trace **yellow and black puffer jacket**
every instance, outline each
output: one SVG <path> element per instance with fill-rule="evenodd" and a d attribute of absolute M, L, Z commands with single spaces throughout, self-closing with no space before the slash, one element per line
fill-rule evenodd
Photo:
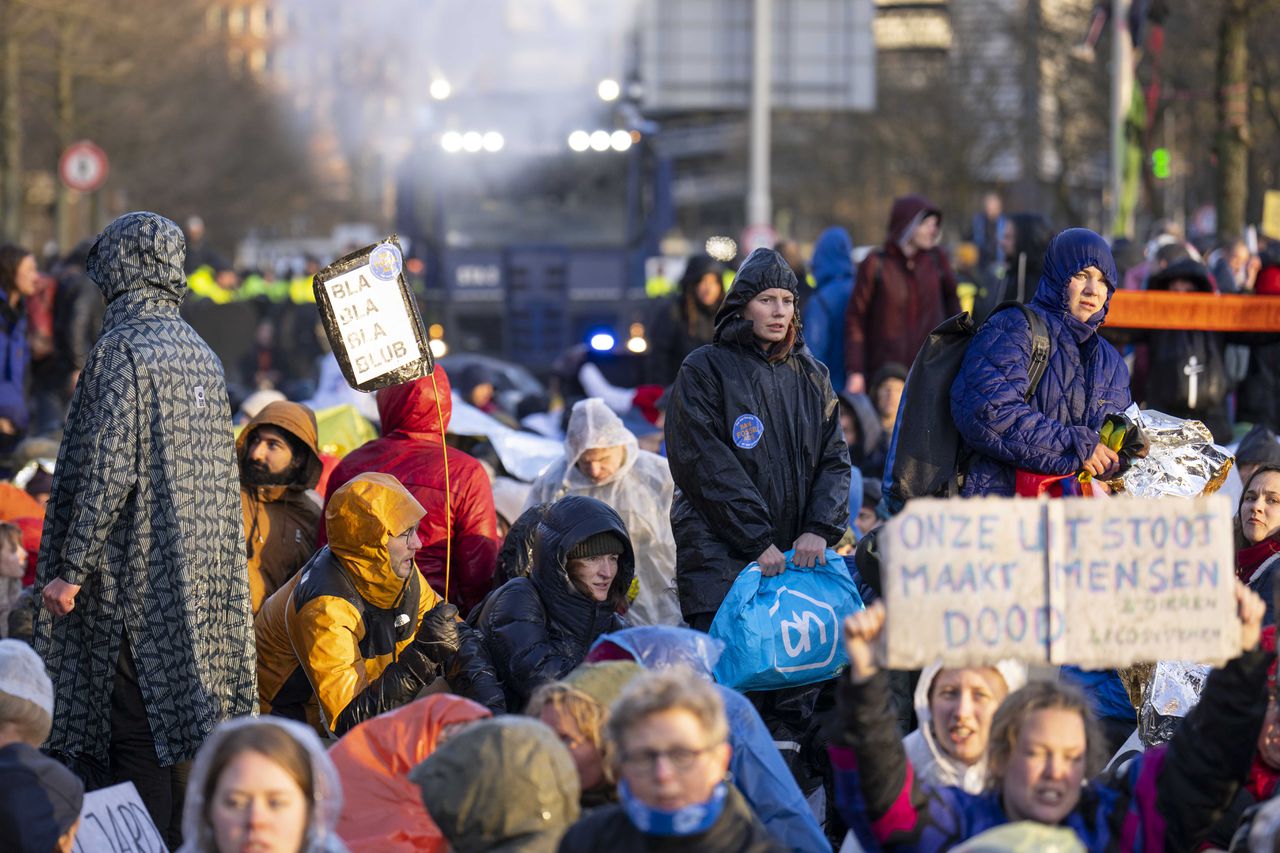
<path fill-rule="evenodd" d="M 502 691 L 480 637 L 458 619 L 456 608 L 442 600 L 415 568 L 402 580 L 391 571 L 388 539 L 416 527 L 425 511 L 397 479 L 387 474 L 365 473 L 335 491 L 326 510 L 326 530 L 329 542 L 300 572 L 266 602 L 257 617 L 260 711 L 309 721 L 317 727 L 339 735 L 364 720 L 409 702 L 438 675 L 444 674 L 453 690 L 500 713 L 506 709 Z"/>

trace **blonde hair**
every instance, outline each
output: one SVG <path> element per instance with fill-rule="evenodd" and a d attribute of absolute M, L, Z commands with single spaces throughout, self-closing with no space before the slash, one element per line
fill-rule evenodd
<path fill-rule="evenodd" d="M 0 551 L 15 551 L 22 546 L 23 534 L 21 528 L 17 525 L 10 522 L 0 522 Z"/>
<path fill-rule="evenodd" d="M 988 789 L 999 789 L 1003 784 L 1005 774 L 1023 724 L 1032 713 L 1044 710 L 1059 710 L 1078 713 L 1082 719 L 1085 735 L 1085 779 L 1092 778 L 1102 770 L 1107 758 L 1106 745 L 1102 730 L 1083 692 L 1072 684 L 1055 681 L 1033 681 L 1008 696 L 998 707 L 992 721 L 988 745 Z"/>
<path fill-rule="evenodd" d="M 22 740 L 30 745 L 38 747 L 48 738 L 52 727 L 52 718 L 46 710 L 32 701 L 12 695 L 0 689 L 0 724 L 11 724 L 16 727 Z"/>
<path fill-rule="evenodd" d="M 581 735 L 600 752 L 606 780 L 612 785 L 616 780 L 612 764 L 613 746 L 605 736 L 605 726 L 610 717 L 609 708 L 602 705 L 590 696 L 563 682 L 551 682 L 538 687 L 531 696 L 526 711 L 527 716 L 538 718 L 546 707 L 554 709 L 558 714 L 571 720 Z"/>
<path fill-rule="evenodd" d="M 722 699 L 713 685 L 686 667 L 679 666 L 644 674 L 630 683 L 614 705 L 607 726 L 608 739 L 613 745 L 616 754 L 620 754 L 622 740 L 630 729 L 644 719 L 655 714 L 677 710 L 686 711 L 697 720 L 708 737 L 709 746 L 727 741 L 729 730 Z"/>

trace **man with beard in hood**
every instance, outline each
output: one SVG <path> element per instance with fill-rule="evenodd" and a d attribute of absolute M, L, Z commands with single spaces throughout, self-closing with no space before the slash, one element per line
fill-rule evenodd
<path fill-rule="evenodd" d="M 95 785 L 132 781 L 170 847 L 178 841 L 187 765 L 218 721 L 251 713 L 255 689 L 254 646 L 229 405 L 222 367 L 209 347 L 178 314 L 187 286 L 182 267 L 186 244 L 178 225 L 153 213 L 135 212 L 118 218 L 95 240 L 86 270 L 108 301 L 101 336 L 87 359 L 69 410 L 43 530 L 37 582 L 45 606 L 36 619 L 34 643 L 54 681 L 56 714 L 47 747 Z"/>
<path fill-rule="evenodd" d="M 266 406 L 247 424 L 237 440 L 237 453 L 241 482 L 241 497 L 252 608 L 255 615 L 264 601 L 298 571 L 314 552 L 321 511 L 319 499 L 310 491 L 318 483 L 322 470 L 317 443 L 317 426 L 313 412 L 302 404 L 277 400 Z"/>
<path fill-rule="evenodd" d="M 921 195 L 909 195 L 894 200 L 884 247 L 869 254 L 861 263 L 846 314 L 845 351 L 846 389 L 853 394 L 867 391 L 867 379 L 888 362 L 911 365 L 930 332 L 945 319 L 961 312 L 956 278 L 944 251 L 937 246 L 942 213 Z"/>
<path fill-rule="evenodd" d="M 632 624 L 681 625 L 681 614 L 675 591 L 676 547 L 671 528 L 670 513 L 674 487 L 667 461 L 656 454 L 639 449 L 636 438 L 624 425 L 621 419 L 599 398 L 589 398 L 574 404 L 566 433 L 564 458 L 551 464 L 532 486 L 525 508 L 555 501 L 568 494 L 586 495 L 607 503 L 622 517 L 635 550 L 638 593 L 626 616 Z"/>

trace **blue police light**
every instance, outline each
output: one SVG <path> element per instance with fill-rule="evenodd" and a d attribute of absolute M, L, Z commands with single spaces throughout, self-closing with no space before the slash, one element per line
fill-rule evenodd
<path fill-rule="evenodd" d="M 588 343 L 591 348 L 598 352 L 605 352 L 610 351 L 615 347 L 616 340 L 612 333 L 608 331 L 602 330 L 591 333 L 588 339 Z"/>

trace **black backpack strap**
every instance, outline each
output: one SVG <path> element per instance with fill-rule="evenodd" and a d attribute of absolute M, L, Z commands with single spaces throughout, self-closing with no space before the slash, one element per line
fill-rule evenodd
<path fill-rule="evenodd" d="M 1031 401 L 1046 370 L 1051 348 L 1047 327 L 1042 317 L 1027 305 L 1017 301 L 1001 302 L 992 312 L 990 316 L 1006 308 L 1018 307 L 1027 320 L 1032 338 L 1032 346 L 1031 359 L 1028 368 L 1029 385 L 1024 397 L 1024 403 Z"/>

